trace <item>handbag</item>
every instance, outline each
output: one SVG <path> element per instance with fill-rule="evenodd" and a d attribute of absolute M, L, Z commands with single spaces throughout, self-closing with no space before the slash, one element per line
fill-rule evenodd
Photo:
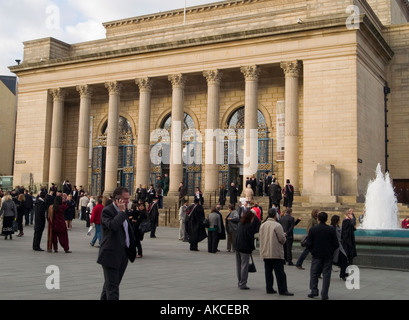
<path fill-rule="evenodd" d="M 147 219 L 142 220 L 138 228 L 142 235 L 143 234 L 149 232 L 152 230 L 152 225 L 150 219 L 146 218 Z"/>
<path fill-rule="evenodd" d="M 307 234 L 305 235 L 301 238 L 300 243 L 302 247 L 306 247 L 307 242 L 308 238 L 308 235 Z"/>
<path fill-rule="evenodd" d="M 256 265 L 255 267 L 254 261 L 252 255 L 250 255 L 251 259 L 251 264 L 250 262 L 248 271 L 249 273 L 253 273 L 257 272 Z"/>

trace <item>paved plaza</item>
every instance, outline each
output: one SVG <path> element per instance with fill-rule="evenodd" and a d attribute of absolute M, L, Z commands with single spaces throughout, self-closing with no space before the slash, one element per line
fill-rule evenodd
<path fill-rule="evenodd" d="M 120 288 L 120 300 L 154 300 L 158 301 L 175 300 L 214 300 L 244 301 L 251 300 L 312 300 L 307 297 L 309 290 L 309 261 L 304 263 L 305 270 L 299 270 L 292 266 L 285 266 L 289 291 L 294 293 L 293 298 L 276 295 L 267 295 L 265 291 L 263 262 L 256 251 L 254 255 L 258 272 L 249 275 L 248 285 L 250 290 L 243 291 L 238 289 L 236 276 L 235 255 L 225 250 L 226 242 L 222 240 L 219 246 L 221 252 L 214 254 L 207 253 L 207 241 L 200 243 L 198 252 L 189 252 L 189 245 L 178 240 L 178 229 L 160 227 L 157 231 L 157 239 L 147 238 L 143 241 L 144 257 L 133 264 L 129 264 Z M 24 230 L 25 235 L 21 239 L 14 236 L 12 241 L 0 237 L 0 300 L 99 300 L 103 282 L 102 267 L 96 263 L 98 248 L 89 246 L 90 238 L 86 234 L 85 222 L 75 220 L 73 229 L 69 231 L 70 247 L 73 253 L 67 255 L 61 248 L 59 253 L 36 252 L 32 250 L 33 226 L 26 226 Z M 339 272 L 333 272 L 329 296 L 331 300 L 392 300 L 409 298 L 409 273 L 394 271 L 360 268 L 359 290 L 348 290 L 344 281 L 339 280 Z M 46 284 L 47 278 L 56 274 L 46 272 L 48 266 L 58 266 L 60 273 L 60 290 L 48 290 Z M 42 249 L 46 248 L 46 233 L 43 234 Z"/>

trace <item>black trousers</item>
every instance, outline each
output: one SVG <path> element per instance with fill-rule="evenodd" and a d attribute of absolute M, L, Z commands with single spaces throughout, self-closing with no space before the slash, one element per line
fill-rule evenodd
<path fill-rule="evenodd" d="M 218 233 L 217 229 L 216 231 L 208 231 L 208 252 L 212 253 L 216 253 L 217 251 L 219 240 Z"/>
<path fill-rule="evenodd" d="M 103 288 L 101 295 L 101 300 L 119 300 L 119 287 L 128 264 L 128 259 L 126 255 L 123 255 L 121 263 L 119 268 L 111 268 L 102 266 L 104 274 L 104 278 L 105 280 Z"/>
<path fill-rule="evenodd" d="M 34 231 L 33 244 L 33 250 L 37 250 L 40 249 L 40 246 L 43 232 L 45 228 L 45 221 L 43 222 L 35 223 Z"/>
<path fill-rule="evenodd" d="M 274 281 L 273 274 L 273 270 L 277 279 L 278 293 L 284 293 L 288 291 L 287 286 L 287 282 L 286 275 L 284 269 L 284 260 L 280 259 L 264 259 L 265 272 L 266 288 L 266 292 L 270 293 L 273 292 L 273 287 Z"/>

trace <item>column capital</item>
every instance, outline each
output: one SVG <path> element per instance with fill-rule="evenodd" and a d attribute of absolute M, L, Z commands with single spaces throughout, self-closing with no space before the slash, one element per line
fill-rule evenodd
<path fill-rule="evenodd" d="M 111 82 L 107 82 L 105 83 L 105 87 L 107 88 L 110 95 L 119 95 L 121 94 L 122 84 L 117 81 L 113 81 Z"/>
<path fill-rule="evenodd" d="M 223 76 L 223 72 L 219 71 L 221 70 L 215 69 L 217 70 L 207 70 L 203 72 L 203 75 L 206 79 L 209 85 L 210 84 L 215 84 L 219 85 Z"/>
<path fill-rule="evenodd" d="M 76 90 L 80 93 L 80 97 L 83 98 L 91 98 L 92 94 L 93 94 L 94 90 L 91 86 L 87 85 L 80 85 L 76 87 Z"/>
<path fill-rule="evenodd" d="M 186 76 L 182 74 L 173 74 L 168 76 L 168 80 L 172 83 L 173 88 L 184 88 L 187 80 Z"/>
<path fill-rule="evenodd" d="M 250 66 L 242 66 L 240 69 L 243 74 L 244 74 L 246 82 L 247 81 L 257 81 L 259 77 L 261 70 L 262 69 L 258 66 L 256 65 L 252 65 Z"/>
<path fill-rule="evenodd" d="M 148 77 L 144 77 L 146 78 L 139 78 L 135 80 L 135 83 L 139 86 L 139 90 L 142 91 L 151 91 L 154 83 L 153 79 Z"/>
<path fill-rule="evenodd" d="M 299 75 L 302 69 L 302 63 L 300 60 L 296 60 L 294 61 L 289 61 L 281 62 L 280 66 L 284 71 L 286 77 L 299 77 Z"/>
<path fill-rule="evenodd" d="M 53 88 L 55 89 L 50 89 L 49 92 L 52 96 L 54 101 L 63 101 L 67 95 L 67 91 L 65 89 L 61 88 Z"/>

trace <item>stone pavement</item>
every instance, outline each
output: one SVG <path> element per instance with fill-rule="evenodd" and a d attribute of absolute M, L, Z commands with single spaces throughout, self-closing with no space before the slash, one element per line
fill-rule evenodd
<path fill-rule="evenodd" d="M 129 264 L 120 288 L 120 300 L 196 300 L 224 300 L 235 301 L 260 300 L 313 300 L 306 297 L 309 292 L 309 261 L 304 263 L 305 270 L 299 270 L 291 266 L 285 266 L 289 291 L 294 293 L 294 297 L 285 297 L 277 295 L 267 295 L 265 291 L 263 262 L 255 251 L 254 257 L 258 272 L 249 275 L 248 285 L 252 290 L 242 291 L 237 288 L 235 256 L 225 250 L 226 241 L 221 241 L 219 248 L 221 252 L 214 254 L 207 253 L 207 241 L 200 243 L 198 252 L 189 252 L 189 245 L 178 240 L 178 229 L 158 227 L 156 239 L 145 238 L 143 242 L 144 256 L 133 264 Z M 13 237 L 11 241 L 0 237 L 0 300 L 98 300 L 101 292 L 103 281 L 102 267 L 96 263 L 98 248 L 89 246 L 90 238 L 86 235 L 87 229 L 84 222 L 75 220 L 73 230 L 69 231 L 70 246 L 73 253 L 67 254 L 61 249 L 59 253 L 35 252 L 31 249 L 32 244 L 33 226 L 26 226 L 22 238 Z M 392 300 L 409 298 L 409 273 L 394 271 L 360 268 L 360 289 L 348 290 L 344 281 L 339 280 L 339 272 L 333 272 L 329 296 L 331 300 Z M 52 264 L 60 269 L 60 290 L 47 290 L 46 281 L 51 274 L 46 272 L 46 268 Z M 42 248 L 46 248 L 46 232 L 43 236 Z"/>

